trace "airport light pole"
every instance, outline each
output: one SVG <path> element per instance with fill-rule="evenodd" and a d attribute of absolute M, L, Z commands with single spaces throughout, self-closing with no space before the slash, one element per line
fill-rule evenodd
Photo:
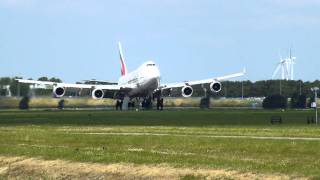
<path fill-rule="evenodd" d="M 302 81 L 300 79 L 299 84 L 299 94 L 301 97 L 302 93 Z"/>
<path fill-rule="evenodd" d="M 243 80 L 242 83 L 242 100 L 244 97 L 244 93 Z"/>
<path fill-rule="evenodd" d="M 316 113 L 316 125 L 318 125 L 318 119 L 317 104 L 317 92 L 319 91 L 319 87 L 313 87 L 312 89 L 311 87 L 311 92 L 312 90 L 315 94 L 315 101 L 313 106 L 315 107 Z"/>
<path fill-rule="evenodd" d="M 279 82 L 280 84 L 279 88 L 280 86 L 279 91 L 280 89 L 280 95 L 282 95 L 282 82 L 280 78 Z"/>
<path fill-rule="evenodd" d="M 20 97 L 20 83 L 18 81 L 17 88 L 17 95 L 15 96 Z"/>

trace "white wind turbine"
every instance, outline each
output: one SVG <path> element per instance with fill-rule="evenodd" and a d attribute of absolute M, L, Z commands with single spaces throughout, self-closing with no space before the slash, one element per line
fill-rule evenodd
<path fill-rule="evenodd" d="M 277 66 L 273 74 L 272 79 L 276 78 L 275 77 L 278 73 L 281 68 L 281 79 L 284 80 L 293 80 L 294 78 L 294 66 L 296 57 L 292 57 L 291 52 L 291 48 L 290 50 L 289 55 L 290 56 L 284 59 L 282 57 L 279 52 L 280 60 L 280 61 Z"/>

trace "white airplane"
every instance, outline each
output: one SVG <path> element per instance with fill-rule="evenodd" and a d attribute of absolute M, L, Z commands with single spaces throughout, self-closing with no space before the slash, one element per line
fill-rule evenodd
<path fill-rule="evenodd" d="M 105 85 L 95 83 L 99 81 L 97 81 L 93 84 L 78 84 L 60 83 L 45 81 L 41 81 L 18 79 L 17 78 L 18 82 L 22 83 L 38 85 L 48 85 L 53 86 L 53 95 L 58 98 L 60 98 L 64 96 L 67 89 L 87 89 L 92 90 L 92 99 L 112 98 L 120 100 L 127 98 L 131 99 L 134 98 L 142 98 L 147 99 L 156 98 L 158 99 L 157 103 L 159 103 L 159 99 L 161 99 L 165 91 L 168 95 L 175 88 L 181 88 L 181 95 L 184 97 L 191 97 L 193 93 L 193 86 L 198 85 L 209 85 L 210 90 L 216 93 L 220 92 L 222 87 L 220 82 L 228 79 L 242 76 L 246 73 L 244 68 L 242 72 L 219 77 L 206 79 L 202 80 L 181 82 L 180 83 L 162 84 L 160 82 L 160 73 L 159 69 L 156 64 L 152 61 L 148 61 L 144 63 L 137 69 L 129 74 L 126 66 L 124 57 L 122 51 L 121 43 L 119 41 L 119 50 L 121 70 L 121 76 L 118 81 L 118 83 L 104 84 Z"/>

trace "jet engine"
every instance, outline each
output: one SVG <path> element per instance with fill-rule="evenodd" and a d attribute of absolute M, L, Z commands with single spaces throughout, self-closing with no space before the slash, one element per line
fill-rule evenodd
<path fill-rule="evenodd" d="M 56 86 L 55 86 L 53 90 L 53 93 L 55 97 L 60 98 L 64 96 L 65 94 L 65 88 L 64 87 Z"/>
<path fill-rule="evenodd" d="M 217 93 L 221 91 L 222 87 L 221 83 L 216 81 L 215 81 L 211 83 L 210 86 L 210 90 L 213 92 Z"/>
<path fill-rule="evenodd" d="M 104 91 L 100 89 L 94 89 L 92 92 L 92 98 L 95 99 L 102 99 L 104 96 Z"/>
<path fill-rule="evenodd" d="M 193 93 L 193 88 L 190 86 L 184 86 L 181 91 L 182 91 L 182 96 L 185 97 L 191 97 Z"/>

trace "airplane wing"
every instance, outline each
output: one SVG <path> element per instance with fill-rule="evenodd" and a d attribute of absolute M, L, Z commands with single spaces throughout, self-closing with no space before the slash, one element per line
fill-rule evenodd
<path fill-rule="evenodd" d="M 110 85 L 106 85 L 88 84 L 75 84 L 65 83 L 61 83 L 46 81 L 27 80 L 21 79 L 15 79 L 20 83 L 30 84 L 43 85 L 47 85 L 60 87 L 67 88 L 71 88 L 88 89 L 93 89 L 110 90 L 121 90 L 119 89 L 124 88 L 126 87 L 121 87 L 118 85 L 113 85 L 115 84 Z"/>
<path fill-rule="evenodd" d="M 240 77 L 244 75 L 245 75 L 246 71 L 244 68 L 242 72 L 241 72 L 228 75 L 220 77 L 211 78 L 202 80 L 190 81 L 188 81 L 177 83 L 162 84 L 160 87 L 160 89 L 164 89 L 177 88 L 187 86 L 199 85 L 212 83 L 213 82 L 219 82 L 227 80 L 233 78 Z"/>
<path fill-rule="evenodd" d="M 93 99 L 101 99 L 105 97 L 113 97 L 118 93 L 130 91 L 132 89 L 129 87 L 121 86 L 117 84 L 105 84 L 107 85 L 99 84 L 77 84 L 63 83 L 59 83 L 47 81 L 23 80 L 25 79 L 16 79 L 19 83 L 32 84 L 37 85 L 41 85 L 50 86 L 45 88 L 49 89 L 53 88 L 53 94 L 54 96 L 59 98 L 64 96 L 66 92 L 67 89 L 79 89 L 81 93 L 81 91 L 86 89 L 90 90 Z"/>

